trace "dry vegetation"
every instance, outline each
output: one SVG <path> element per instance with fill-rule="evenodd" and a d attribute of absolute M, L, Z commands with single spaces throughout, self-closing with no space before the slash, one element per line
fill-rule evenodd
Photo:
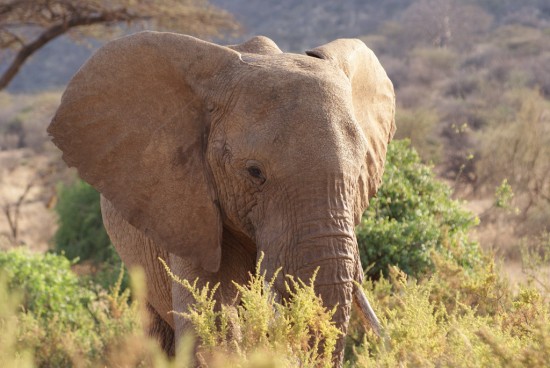
<path fill-rule="evenodd" d="M 280 304 L 274 301 L 268 281 L 259 270 L 247 285 L 238 285 L 243 303 L 214 310 L 216 286 L 198 289 L 186 279 L 180 282 L 196 296 L 196 303 L 188 313 L 177 314 L 176 318 L 187 318 L 191 320 L 202 343 L 195 357 L 192 353 L 192 338 L 184 337 L 177 360 L 170 360 L 159 349 L 155 342 L 143 335 L 142 327 L 146 321 L 141 272 L 134 272 L 133 301 L 128 301 L 128 291 L 120 293 L 120 277 L 108 293 L 97 286 L 81 284 L 69 269 L 70 263 L 62 256 L 33 256 L 21 249 L 0 254 L 0 264 L 8 276 L 0 279 L 0 329 L 0 358 L 6 367 L 38 367 L 61 366 L 91 367 L 108 366 L 141 367 L 190 367 L 195 359 L 204 366 L 215 367 L 311 367 L 330 366 L 330 356 L 338 331 L 330 320 L 331 312 L 324 309 L 309 283 L 292 284 L 293 299 Z M 492 260 L 488 259 L 469 270 L 443 256 L 434 254 L 435 267 L 432 273 L 416 280 L 394 267 L 387 278 L 367 282 L 364 286 L 382 322 L 384 333 L 380 338 L 370 333 L 365 335 L 358 319 L 352 318 L 346 356 L 347 366 L 408 367 L 544 367 L 550 357 L 550 318 L 548 282 L 543 283 L 546 293 L 534 287 L 534 279 L 513 293 L 505 280 L 501 278 Z M 534 256 L 530 265 L 533 275 L 539 276 L 540 257 Z"/>
<path fill-rule="evenodd" d="M 546 66 L 550 60 L 550 31 L 547 6 L 531 0 L 520 7 L 504 1 L 499 6 L 490 1 L 418 0 L 383 24 L 371 35 L 363 38 L 378 54 L 395 84 L 398 103 L 397 120 L 397 137 L 409 137 L 426 162 L 434 162 L 441 177 L 453 185 L 456 196 L 475 202 L 471 206 L 481 218 L 479 237 L 484 247 L 494 250 L 511 260 L 519 260 L 519 244 L 535 245 L 537 237 L 548 230 L 550 213 L 550 150 L 550 71 Z M 495 192 L 505 179 L 513 192 L 507 209 L 494 205 Z"/>
<path fill-rule="evenodd" d="M 56 219 L 51 209 L 55 203 L 56 195 L 55 187 L 59 181 L 66 181 L 67 171 L 59 160 L 59 155 L 49 140 L 45 128 L 59 101 L 60 92 L 47 92 L 35 95 L 11 95 L 5 92 L 0 92 L 0 248 L 4 249 L 16 245 L 27 244 L 33 248 L 45 251 L 56 228 Z"/>

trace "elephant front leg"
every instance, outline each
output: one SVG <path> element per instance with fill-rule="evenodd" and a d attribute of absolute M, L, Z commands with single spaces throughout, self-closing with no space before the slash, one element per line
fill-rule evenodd
<path fill-rule="evenodd" d="M 147 334 L 157 340 L 159 344 L 163 350 L 169 357 L 173 357 L 175 354 L 175 341 L 174 330 L 160 315 L 148 301 L 146 307 L 149 317 L 149 321 L 147 330 Z"/>

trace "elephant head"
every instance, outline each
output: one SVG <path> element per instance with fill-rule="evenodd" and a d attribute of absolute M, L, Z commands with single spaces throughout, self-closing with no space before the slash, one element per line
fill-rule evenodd
<path fill-rule="evenodd" d="M 67 163 L 78 168 L 80 176 L 100 191 L 128 222 L 170 253 L 189 259 L 207 271 L 217 272 L 222 258 L 225 231 L 237 234 L 252 252 L 265 254 L 263 266 L 272 274 L 277 269 L 305 280 L 319 267 L 315 288 L 328 307 L 339 306 L 333 319 L 345 334 L 353 299 L 363 307 L 371 321 L 377 322 L 365 298 L 353 285 L 363 277 L 354 228 L 381 182 L 387 145 L 394 133 L 394 93 L 392 84 L 374 54 L 360 40 L 344 39 L 335 41 L 300 55 L 281 52 L 270 39 L 257 37 L 241 45 L 224 47 L 179 34 L 143 32 L 111 42 L 99 50 L 75 76 L 67 88 L 49 131 Z M 284 287 L 279 283 L 274 286 L 284 295 Z M 341 356 L 341 343 L 336 358 Z"/>

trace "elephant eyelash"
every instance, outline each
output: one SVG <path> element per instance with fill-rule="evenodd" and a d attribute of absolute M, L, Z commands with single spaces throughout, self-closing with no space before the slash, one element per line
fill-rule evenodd
<path fill-rule="evenodd" d="M 259 167 L 255 165 L 251 165 L 246 168 L 247 171 L 250 176 L 251 177 L 252 177 L 255 182 L 261 185 L 262 184 L 266 181 L 266 179 L 262 171 Z"/>

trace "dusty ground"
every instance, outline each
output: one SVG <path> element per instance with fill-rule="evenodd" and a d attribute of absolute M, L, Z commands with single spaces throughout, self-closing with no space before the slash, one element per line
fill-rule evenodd
<path fill-rule="evenodd" d="M 509 279 L 512 286 L 516 287 L 520 284 L 525 284 L 529 278 L 524 269 L 522 258 L 522 245 L 526 246 L 525 240 L 515 230 L 516 223 L 512 222 L 509 217 L 503 216 L 499 216 L 500 209 L 495 209 L 493 197 L 483 199 L 472 199 L 465 202 L 466 208 L 476 214 L 481 220 L 480 225 L 473 231 L 472 236 L 482 245 L 485 250 L 494 254 L 501 268 L 501 274 Z M 544 284 L 550 284 L 550 265 L 540 268 L 540 277 L 547 279 Z"/>

